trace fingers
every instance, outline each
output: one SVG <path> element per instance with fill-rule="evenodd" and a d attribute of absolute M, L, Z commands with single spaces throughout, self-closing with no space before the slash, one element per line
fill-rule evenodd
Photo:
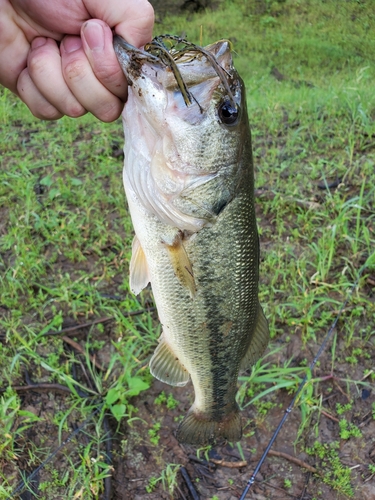
<path fill-rule="evenodd" d="M 127 82 L 119 64 L 113 48 L 113 37 L 112 32 L 108 25 L 102 21 L 96 19 L 87 21 L 82 27 L 81 34 L 84 50 L 93 71 L 97 79 L 112 93 L 118 97 L 124 102 L 127 97 Z"/>
<path fill-rule="evenodd" d="M 147 0 L 133 0 L 128 2 L 128 7 L 124 16 L 123 21 L 116 25 L 115 31 L 124 38 L 129 43 L 137 47 L 140 47 L 151 41 L 154 22 L 154 11 L 152 6 Z"/>
<path fill-rule="evenodd" d="M 114 27 L 117 34 L 121 35 L 126 41 L 135 46 L 140 47 L 151 40 L 154 21 L 154 13 L 153 8 L 147 0 L 106 0 L 104 3 L 103 0 L 83 0 L 86 9 L 92 17 L 104 20 L 110 27 Z"/>
<path fill-rule="evenodd" d="M 152 7 L 147 0 L 82 0 L 77 13 L 66 1 L 58 4 L 64 10 L 47 12 L 44 8 L 39 11 L 39 4 L 25 18 L 19 15 L 28 4 L 20 0 L 17 13 L 13 9 L 11 3 L 6 0 L 0 0 L 0 82 L 20 96 L 36 117 L 44 119 L 56 119 L 64 115 L 76 117 L 89 111 L 102 121 L 113 121 L 120 115 L 127 96 L 127 83 L 118 63 L 112 44 L 112 28 L 130 43 L 136 46 L 144 45 L 151 39 L 154 16 Z M 81 37 L 67 34 L 63 39 L 59 48 L 53 37 L 60 40 L 64 33 L 75 33 L 77 26 L 81 26 Z M 34 21 L 29 25 L 27 24 L 30 19 Z M 95 18 L 86 21 L 89 16 Z"/>
<path fill-rule="evenodd" d="M 21 98 L 27 105 L 36 117 L 44 119 L 57 119 L 64 115 L 72 117 L 78 117 L 89 111 L 102 121 L 108 122 L 117 119 L 121 114 L 127 95 L 127 85 L 126 80 L 119 66 L 112 44 L 112 33 L 110 29 L 104 22 L 97 20 L 86 22 L 82 29 L 82 42 L 79 36 L 66 36 L 63 40 L 59 49 L 57 43 L 50 38 L 38 37 L 32 43 L 27 62 L 27 68 L 20 74 L 17 90 Z"/>
<path fill-rule="evenodd" d="M 33 82 L 26 67 L 19 76 L 17 84 L 17 91 L 19 96 L 22 100 L 29 108 L 33 115 L 40 119 L 51 120 L 55 120 L 61 117 L 63 114 L 45 99 Z"/>
<path fill-rule="evenodd" d="M 80 37 L 66 36 L 63 40 L 60 47 L 63 76 L 71 92 L 82 106 L 101 120 L 107 122 L 112 121 L 119 117 L 123 108 L 123 101 L 126 97 L 127 85 L 124 76 L 120 74 L 120 70 L 112 46 L 112 32 L 102 21 L 89 21 L 96 24 L 86 28 L 85 45 L 88 57 L 85 53 Z M 92 61 L 92 67 L 88 58 Z M 95 74 L 94 69 L 99 73 Z M 105 84 L 101 83 L 101 78 Z"/>
<path fill-rule="evenodd" d="M 35 115 L 47 119 L 56 119 L 63 115 L 73 117 L 77 117 L 86 113 L 85 109 L 70 90 L 64 78 L 62 70 L 60 52 L 56 42 L 50 38 L 38 37 L 33 40 L 29 54 L 27 66 L 29 78 L 32 80 L 33 86 L 27 81 L 26 72 L 23 76 L 22 83 L 27 89 L 28 93 L 23 93 L 22 98 L 30 108 Z M 53 114 L 51 108 L 56 109 Z M 38 92 L 41 97 L 36 97 Z"/>
<path fill-rule="evenodd" d="M 24 34 L 15 21 L 15 17 L 14 12 L 9 3 L 0 0 L 0 83 L 11 90 L 13 92 L 17 92 L 17 80 L 20 73 L 26 66 L 27 56 L 29 49 L 29 44 Z"/>

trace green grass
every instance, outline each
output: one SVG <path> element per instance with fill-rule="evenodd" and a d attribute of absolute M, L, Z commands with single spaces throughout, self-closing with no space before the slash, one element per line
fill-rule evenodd
<path fill-rule="evenodd" d="M 6 498 L 20 479 L 19 458 L 27 462 L 22 470 L 33 471 L 59 444 L 47 435 L 56 434 L 61 442 L 71 433 L 73 423 L 82 423 L 99 408 L 85 430 L 88 439 L 77 438 L 63 449 L 63 462 L 58 469 L 53 462 L 44 468 L 40 486 L 41 498 L 99 498 L 104 488 L 104 478 L 111 473 L 106 454 L 105 415 L 112 415 L 120 436 L 138 415 L 131 398 L 152 384 L 146 364 L 159 335 L 159 326 L 150 312 L 130 318 L 128 312 L 147 308 L 150 299 L 148 291 L 138 299 L 129 293 L 128 270 L 133 233 L 122 187 L 122 160 L 112 155 L 123 143 L 121 123 L 103 124 L 88 116 L 75 120 L 64 118 L 54 123 L 35 120 L 22 103 L 5 90 L 0 91 L 0 377 L 2 389 L 0 409 L 0 498 Z M 375 17 L 370 3 L 345 1 L 338 10 L 336 1 L 234 1 L 222 3 L 219 10 L 190 16 L 166 17 L 156 27 L 156 33 L 183 33 L 199 44 L 202 25 L 204 44 L 226 37 L 233 40 L 236 64 L 246 84 L 250 121 L 252 125 L 256 186 L 262 192 L 256 200 L 261 243 L 260 299 L 268 316 L 273 344 L 280 346 L 240 379 L 239 401 L 244 408 L 254 407 L 255 421 L 260 424 L 273 410 L 282 413 L 278 399 L 288 391 L 291 398 L 311 359 L 356 278 L 359 269 L 375 248 L 375 97 L 374 93 Z M 366 270 L 340 322 L 340 335 L 325 355 L 298 402 L 302 420 L 298 437 L 302 443 L 309 428 L 317 432 L 325 377 L 332 374 L 353 393 L 364 383 L 373 383 L 375 304 L 368 279 L 375 267 Z M 336 445 L 306 443 L 307 452 L 321 461 L 329 460 L 324 483 L 351 497 L 350 471 L 341 464 Z M 62 384 L 72 391 L 64 396 L 52 394 L 53 409 L 46 410 L 41 402 L 38 416 L 25 403 L 25 396 L 10 387 L 25 384 L 25 370 L 34 382 Z M 112 317 L 111 321 L 94 325 L 75 337 L 85 348 L 84 356 L 68 349 L 60 336 L 43 336 L 47 332 L 102 317 Z M 162 484 L 171 495 L 179 466 L 170 463 L 161 475 L 150 479 L 151 490 Z M 343 415 L 337 428 L 337 442 L 363 439 Z M 155 410 L 164 413 L 179 406 L 173 395 L 164 395 L 155 403 Z M 288 345 L 296 340 L 301 356 L 288 356 Z M 318 189 L 318 185 L 339 179 L 337 189 Z M 156 446 L 159 440 L 159 427 L 148 430 Z M 106 368 L 102 372 L 93 367 L 92 355 Z M 272 74 L 274 66 L 285 78 L 280 82 Z M 30 429 L 40 436 L 34 442 L 28 438 Z M 253 435 L 251 421 L 244 434 Z"/>

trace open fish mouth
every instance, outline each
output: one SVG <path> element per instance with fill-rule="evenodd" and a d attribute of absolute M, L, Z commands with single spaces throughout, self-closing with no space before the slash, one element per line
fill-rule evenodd
<path fill-rule="evenodd" d="M 144 50 L 139 49 L 129 44 L 121 37 L 117 35 L 114 38 L 114 46 L 116 54 L 123 59 L 127 54 L 128 60 L 128 80 L 130 85 L 132 82 L 132 78 L 139 76 L 142 64 L 147 62 L 153 65 L 158 65 L 172 73 L 186 106 L 190 106 L 195 102 L 200 107 L 199 103 L 189 89 L 187 79 L 182 75 L 179 66 L 189 63 L 193 63 L 200 60 L 206 63 L 208 62 L 220 80 L 226 92 L 228 101 L 235 111 L 238 106 L 232 89 L 235 88 L 236 80 L 232 72 L 219 64 L 218 58 L 226 49 L 227 45 L 231 45 L 230 40 L 222 40 L 204 48 L 179 37 L 171 35 L 161 35 L 156 37 L 149 43 L 144 46 Z M 215 47 L 218 47 L 218 51 L 215 51 Z"/>

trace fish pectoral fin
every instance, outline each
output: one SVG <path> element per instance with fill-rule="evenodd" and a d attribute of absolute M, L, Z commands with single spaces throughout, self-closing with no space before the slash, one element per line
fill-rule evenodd
<path fill-rule="evenodd" d="M 258 304 L 257 322 L 256 324 L 255 331 L 252 338 L 248 349 L 240 364 L 240 371 L 246 370 L 250 366 L 252 365 L 261 357 L 267 346 L 269 341 L 269 331 L 267 319 L 266 319 L 262 308 L 260 304 Z"/>
<path fill-rule="evenodd" d="M 144 252 L 136 235 L 133 240 L 132 247 L 132 254 L 130 264 L 130 277 L 129 282 L 131 291 L 136 295 L 137 295 L 146 287 L 150 280 L 148 266 Z"/>
<path fill-rule="evenodd" d="M 189 380 L 190 375 L 186 368 L 182 365 L 177 356 L 173 353 L 168 345 L 162 337 L 150 361 L 150 371 L 152 375 L 161 381 L 173 386 L 185 386 Z"/>
<path fill-rule="evenodd" d="M 189 290 L 191 297 L 194 297 L 196 293 L 196 285 L 192 267 L 190 260 L 188 256 L 185 248 L 183 244 L 182 238 L 179 232 L 172 244 L 168 244 L 164 242 L 166 248 L 175 274 L 183 286 Z"/>

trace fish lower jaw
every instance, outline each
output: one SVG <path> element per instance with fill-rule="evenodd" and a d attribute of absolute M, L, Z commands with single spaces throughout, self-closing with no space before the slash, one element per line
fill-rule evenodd
<path fill-rule="evenodd" d="M 215 420 L 211 416 L 195 410 L 191 409 L 181 423 L 177 431 L 177 438 L 179 442 L 192 445 L 201 446 L 227 441 L 232 442 L 236 442 L 240 440 L 242 436 L 242 427 L 241 416 L 238 408 L 225 415 L 219 420 Z"/>

